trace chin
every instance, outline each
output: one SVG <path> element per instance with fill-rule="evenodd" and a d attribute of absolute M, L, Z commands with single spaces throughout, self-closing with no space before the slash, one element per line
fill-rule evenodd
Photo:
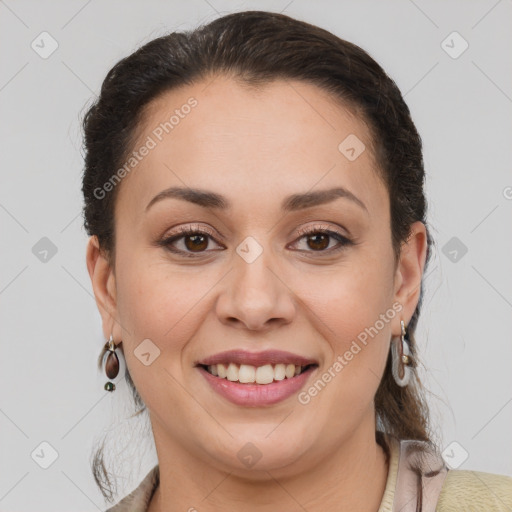
<path fill-rule="evenodd" d="M 211 458 L 222 465 L 224 469 L 241 477 L 260 480 L 268 480 L 269 476 L 267 472 L 285 469 L 289 467 L 297 471 L 297 463 L 304 454 L 304 439 L 299 439 L 292 436 L 284 429 L 278 434 L 275 429 L 276 425 L 270 426 L 266 424 L 263 432 L 255 432 L 254 428 L 247 429 L 239 435 L 233 434 L 233 438 L 229 437 L 229 445 L 223 447 L 218 445 L 219 449 L 213 453 L 205 447 L 205 451 L 210 454 Z"/>

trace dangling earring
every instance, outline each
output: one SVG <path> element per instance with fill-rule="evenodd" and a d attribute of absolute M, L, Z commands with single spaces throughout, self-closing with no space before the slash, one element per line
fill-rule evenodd
<path fill-rule="evenodd" d="M 412 373 L 412 358 L 407 340 L 405 339 L 406 331 L 404 322 L 401 319 L 401 336 L 393 339 L 391 344 L 392 358 L 392 374 L 398 386 L 403 387 L 407 386 L 410 380 Z"/>
<path fill-rule="evenodd" d="M 104 349 L 108 351 L 105 364 L 105 372 L 108 378 L 108 379 L 112 380 L 116 378 L 119 372 L 119 360 L 117 355 L 115 351 L 117 346 L 114 343 L 112 333 L 109 339 L 105 345 Z M 104 388 L 104 389 L 111 392 L 117 388 L 113 382 L 106 382 Z"/>

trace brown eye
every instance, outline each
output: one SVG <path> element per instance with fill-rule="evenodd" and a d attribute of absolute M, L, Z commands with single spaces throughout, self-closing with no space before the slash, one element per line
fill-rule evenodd
<path fill-rule="evenodd" d="M 319 234 L 308 235 L 307 238 L 308 247 L 315 250 L 322 250 L 326 249 L 329 245 L 329 236 L 320 232 Z"/>
<path fill-rule="evenodd" d="M 208 246 L 208 237 L 202 234 L 195 234 L 193 235 L 189 235 L 184 237 L 184 243 L 187 249 L 193 251 L 201 251 L 205 250 Z"/>
<path fill-rule="evenodd" d="M 222 247 L 215 239 L 212 234 L 201 229 L 185 229 L 180 230 L 180 234 L 169 236 L 157 243 L 170 252 L 183 256 L 188 257 L 200 256 L 219 249 L 208 249 L 211 242 Z M 319 228 L 302 230 L 301 235 L 293 245 L 297 245 L 304 240 L 306 246 L 298 249 L 302 252 L 314 252 L 322 254 L 332 254 L 354 244 L 354 242 L 346 237 L 335 231 Z M 331 246 L 333 241 L 338 243 Z"/>
<path fill-rule="evenodd" d="M 212 252 L 212 249 L 208 249 L 210 242 L 219 245 L 211 233 L 199 228 L 183 228 L 179 230 L 179 234 L 169 236 L 158 242 L 158 245 L 173 253 L 188 257 L 200 256 Z"/>
<path fill-rule="evenodd" d="M 308 228 L 300 232 L 301 235 L 294 245 L 299 245 L 298 249 L 302 252 L 316 252 L 324 254 L 331 254 L 354 244 L 354 242 L 337 232 L 327 229 L 315 227 L 313 228 Z M 329 247 L 332 241 L 337 242 L 333 246 Z M 300 247 L 300 243 L 304 240 L 303 247 Z"/>

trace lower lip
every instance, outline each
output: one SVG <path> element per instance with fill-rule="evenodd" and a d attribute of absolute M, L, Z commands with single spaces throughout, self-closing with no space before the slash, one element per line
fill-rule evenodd
<path fill-rule="evenodd" d="M 202 367 L 198 366 L 198 368 L 207 381 L 216 392 L 231 402 L 237 405 L 255 407 L 275 404 L 287 398 L 296 393 L 303 387 L 310 376 L 318 367 L 317 366 L 311 367 L 299 375 L 291 378 L 287 378 L 267 384 L 244 384 L 217 377 L 211 374 Z"/>

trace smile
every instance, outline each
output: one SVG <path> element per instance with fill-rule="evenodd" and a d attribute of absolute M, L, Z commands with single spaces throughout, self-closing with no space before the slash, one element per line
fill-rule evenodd
<path fill-rule="evenodd" d="M 234 363 L 225 364 L 205 365 L 203 366 L 211 375 L 234 382 L 245 383 L 255 383 L 263 385 L 269 384 L 275 381 L 281 381 L 287 378 L 289 379 L 300 374 L 306 369 L 314 365 L 311 364 L 303 366 L 291 364 L 276 364 L 274 365 L 268 364 L 256 367 L 252 365 L 244 364 L 239 365 Z"/>
<path fill-rule="evenodd" d="M 196 367 L 213 390 L 222 397 L 239 406 L 258 407 L 273 405 L 286 399 L 300 391 L 318 367 L 317 363 L 304 366 L 279 364 L 256 367 L 249 365 L 237 365 L 231 362 L 230 364 L 202 365 Z"/>

